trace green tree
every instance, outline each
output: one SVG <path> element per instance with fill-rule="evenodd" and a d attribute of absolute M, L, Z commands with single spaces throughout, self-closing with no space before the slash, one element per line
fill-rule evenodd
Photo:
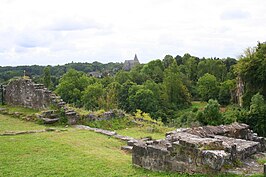
<path fill-rule="evenodd" d="M 164 93 L 163 96 L 166 105 L 168 104 L 170 107 L 175 108 L 182 106 L 186 106 L 190 105 L 190 95 L 187 88 L 186 87 L 183 83 L 181 79 L 180 72 L 177 65 L 176 61 L 175 61 L 164 71 L 163 88 Z"/>
<path fill-rule="evenodd" d="M 130 106 L 129 101 L 130 91 L 131 87 L 137 85 L 129 80 L 122 84 L 122 85 L 118 93 L 118 104 L 119 108 L 128 112 L 129 112 L 133 109 Z"/>
<path fill-rule="evenodd" d="M 65 101 L 69 103 L 73 103 L 77 106 L 81 106 L 81 99 L 82 93 L 89 84 L 92 83 L 92 80 L 86 76 L 86 74 L 82 72 L 77 71 L 73 69 L 70 69 L 66 74 L 65 73 L 61 79 L 60 78 L 59 84 L 56 89 L 55 92 L 59 94 L 62 98 Z"/>
<path fill-rule="evenodd" d="M 104 94 L 104 90 L 102 84 L 96 83 L 88 86 L 82 93 L 82 102 L 86 109 L 89 110 L 94 110 L 101 109 L 103 106 L 104 100 L 103 96 Z"/>
<path fill-rule="evenodd" d="M 159 60 L 154 60 L 143 66 L 142 70 L 141 70 L 144 74 L 148 76 L 148 79 L 152 80 L 157 83 L 161 83 L 163 80 L 163 75 L 164 67 L 162 61 L 158 59 Z"/>
<path fill-rule="evenodd" d="M 218 97 L 219 90 L 218 83 L 215 76 L 207 73 L 207 74 L 203 75 L 205 76 L 200 77 L 197 83 L 197 89 L 200 96 L 203 101 L 208 101 L 210 99 L 217 99 Z"/>
<path fill-rule="evenodd" d="M 198 69 L 198 78 L 202 77 L 204 74 L 208 73 L 215 76 L 219 82 L 224 81 L 226 79 L 227 71 L 226 66 L 223 62 L 222 60 L 216 59 L 204 59 L 206 60 L 201 60 L 198 64 L 197 71 Z"/>
<path fill-rule="evenodd" d="M 245 92 L 243 98 L 243 106 L 248 107 L 252 96 L 258 92 L 260 92 L 265 98 L 266 96 L 266 54 L 265 56 L 266 50 L 266 44 L 265 42 L 263 43 L 258 43 L 256 47 L 246 49 L 244 53 L 240 58 L 235 68 L 236 73 L 240 76 L 244 83 L 245 87 Z"/>
<path fill-rule="evenodd" d="M 144 83 L 147 79 L 148 77 L 145 73 L 141 72 L 141 71 L 143 67 L 143 65 L 138 65 L 134 67 L 130 70 L 129 75 L 129 77 L 132 79 L 130 80 L 140 85 Z"/>
<path fill-rule="evenodd" d="M 157 112 L 156 111 L 156 106 L 155 104 L 156 100 L 154 95 L 152 91 L 148 89 L 142 88 L 141 88 L 137 90 L 135 94 L 131 94 L 129 97 L 129 103 L 132 110 L 135 111 L 138 109 L 139 109 L 147 113 Z"/>
<path fill-rule="evenodd" d="M 172 63 L 176 60 L 172 57 L 174 56 L 168 55 L 166 55 L 163 60 L 162 63 L 163 61 L 164 68 L 167 68 L 172 65 Z"/>
<path fill-rule="evenodd" d="M 118 95 L 121 88 L 121 84 L 120 84 L 117 82 L 113 82 L 109 84 L 106 88 L 105 96 L 106 104 L 106 108 L 107 110 L 111 109 L 115 109 L 118 108 L 119 101 L 118 98 L 119 95 Z"/>
<path fill-rule="evenodd" d="M 228 80 L 224 81 L 224 82 L 220 84 L 219 93 L 219 98 L 218 96 L 219 103 L 221 103 L 223 105 L 228 105 L 232 99 L 232 95 L 235 89 L 236 85 L 235 81 L 233 80 Z"/>
<path fill-rule="evenodd" d="M 197 117 L 198 121 L 205 125 L 218 125 L 223 123 L 222 115 L 219 110 L 220 108 L 220 106 L 217 100 L 210 99 L 205 107 L 204 111 L 198 114 Z"/>
<path fill-rule="evenodd" d="M 266 105 L 263 96 L 260 94 L 258 93 L 252 97 L 251 102 L 250 108 L 249 111 L 249 115 L 247 121 L 247 122 L 252 128 L 252 129 L 260 135 L 262 136 L 266 136 Z"/>
<path fill-rule="evenodd" d="M 49 89 L 52 87 L 51 76 L 50 67 L 48 66 L 44 68 L 43 73 L 44 73 L 43 76 L 44 74 L 43 78 L 44 86 Z"/>
<path fill-rule="evenodd" d="M 188 78 L 192 81 L 197 81 L 197 62 L 195 57 L 191 57 L 185 60 L 183 65 L 181 65 L 179 66 L 183 69 L 180 69 L 187 77 Z"/>
<path fill-rule="evenodd" d="M 127 80 L 131 80 L 129 73 L 130 72 L 127 72 L 122 70 L 120 71 L 117 73 L 116 73 L 115 77 L 115 81 L 121 84 L 125 83 Z"/>

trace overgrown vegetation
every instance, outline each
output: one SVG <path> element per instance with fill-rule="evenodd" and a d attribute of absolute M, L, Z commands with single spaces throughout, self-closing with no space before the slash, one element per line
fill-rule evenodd
<path fill-rule="evenodd" d="M 91 64 L 73 63 L 62 66 L 46 67 L 47 68 L 37 66 L 31 67 L 0 67 L 2 81 L 7 81 L 10 77 L 21 75 L 24 68 L 33 77 L 35 81 L 40 81 L 48 87 L 55 90 L 66 102 L 79 108 L 84 108 L 90 111 L 118 109 L 124 110 L 128 113 L 133 114 L 138 109 L 149 114 L 154 120 L 159 120 L 168 125 L 177 126 L 189 126 L 204 125 L 208 124 L 215 125 L 222 123 L 226 124 L 236 121 L 247 123 L 261 136 L 266 136 L 266 117 L 265 113 L 266 79 L 266 43 L 259 43 L 256 47 L 247 49 L 239 59 L 239 61 L 233 58 L 200 58 L 186 54 L 182 56 L 175 56 L 167 55 L 162 59 L 153 60 L 146 64 L 138 65 L 128 72 L 121 70 L 122 64 L 109 63 L 105 65 L 95 62 Z M 209 102 L 204 109 L 191 108 L 192 100 Z M 239 88 L 236 88 L 237 82 L 242 79 L 244 86 L 244 95 L 240 98 L 236 93 Z M 101 78 L 89 76 L 91 71 L 101 72 Z M 238 100 L 243 100 L 244 107 L 237 107 Z M 121 122 L 114 123 L 112 124 L 121 124 Z"/>

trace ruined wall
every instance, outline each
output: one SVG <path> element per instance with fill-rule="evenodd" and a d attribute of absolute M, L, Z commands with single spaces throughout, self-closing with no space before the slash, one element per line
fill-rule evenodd
<path fill-rule="evenodd" d="M 222 171 L 224 166 L 231 165 L 238 161 L 246 158 L 257 152 L 265 151 L 266 140 L 262 137 L 257 137 L 257 135 L 250 130 L 249 130 L 247 125 L 235 123 L 227 126 L 208 126 L 195 128 L 181 129 L 177 129 L 176 131 L 168 132 L 165 139 L 143 142 L 138 142 L 134 144 L 132 151 L 132 161 L 134 165 L 156 171 L 167 171 L 193 173 L 196 172 L 202 173 Z"/>
<path fill-rule="evenodd" d="M 43 109 L 48 107 L 51 103 L 53 99 L 51 92 L 42 85 L 40 84 L 35 84 L 29 79 L 16 79 L 18 80 L 13 80 L 5 87 L 5 91 L 4 98 L 6 104 L 13 105 L 19 105 L 25 107 L 39 109 Z"/>
<path fill-rule="evenodd" d="M 44 109 L 48 108 L 52 103 L 57 109 L 63 108 L 65 113 L 65 115 L 67 118 L 68 124 L 76 124 L 79 119 L 79 115 L 73 110 L 72 110 L 65 106 L 65 102 L 62 100 L 60 96 L 57 96 L 46 88 L 41 84 L 37 84 L 33 83 L 30 79 L 25 79 L 21 78 L 21 79 L 12 80 L 6 87 L 5 85 L 4 94 L 4 100 L 6 104 L 10 105 L 21 106 L 29 108 L 40 109 Z M 40 119 L 44 120 L 44 123 L 53 123 L 59 120 L 58 115 L 49 116 L 46 114 L 38 116 Z M 44 113 L 50 112 L 50 113 L 55 111 L 53 110 L 49 110 Z"/>

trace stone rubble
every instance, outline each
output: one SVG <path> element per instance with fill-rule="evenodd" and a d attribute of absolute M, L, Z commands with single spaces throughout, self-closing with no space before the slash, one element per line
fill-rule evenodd
<path fill-rule="evenodd" d="M 199 127 L 195 128 L 178 129 L 175 131 L 168 132 L 165 139 L 134 143 L 132 151 L 132 161 L 134 165 L 156 171 L 168 171 L 190 173 L 203 173 L 223 171 L 226 166 L 232 166 L 237 162 L 247 158 L 256 153 L 265 151 L 266 140 L 262 137 L 257 137 L 257 135 L 250 130 L 247 124 L 234 123 L 230 125 L 212 126 Z"/>
<path fill-rule="evenodd" d="M 36 130 L 20 131 L 5 131 L 4 133 L 0 133 L 0 136 L 11 136 L 25 134 L 39 133 L 46 132 L 55 132 L 53 131 L 57 132 L 62 131 L 66 131 L 64 130 L 59 130 L 52 128 L 47 128 L 43 130 Z"/>
<path fill-rule="evenodd" d="M 105 130 L 97 128 L 93 128 L 88 126 L 82 125 L 74 125 L 74 127 L 78 129 L 82 129 L 91 131 L 112 137 L 113 137 L 122 141 L 128 142 L 127 143 L 127 145 L 121 147 L 121 150 L 123 150 L 127 152 L 132 152 L 133 146 L 135 143 L 142 142 L 147 142 L 152 139 L 150 138 L 145 138 L 138 140 L 131 137 L 120 135 L 118 134 L 114 131 Z"/>

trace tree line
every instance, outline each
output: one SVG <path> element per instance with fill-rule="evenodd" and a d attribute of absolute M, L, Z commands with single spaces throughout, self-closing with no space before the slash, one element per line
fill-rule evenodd
<path fill-rule="evenodd" d="M 188 126 L 197 122 L 201 125 L 210 125 L 225 124 L 237 121 L 248 123 L 257 132 L 261 135 L 266 135 L 266 105 L 264 100 L 266 95 L 266 43 L 258 43 L 255 47 L 246 49 L 242 56 L 238 60 L 229 57 L 221 59 L 217 58 L 200 58 L 188 54 L 173 56 L 167 55 L 162 59 L 153 60 L 145 64 L 138 65 L 129 71 L 122 70 L 122 63 L 111 63 L 106 65 L 95 62 L 91 64 L 73 63 L 61 66 L 47 67 L 39 71 L 37 66 L 35 80 L 40 81 L 60 95 L 66 102 L 77 107 L 83 107 L 88 110 L 111 109 L 121 109 L 133 114 L 137 109 L 150 114 L 153 119 L 159 119 L 168 124 L 183 126 Z M 240 99 L 243 101 L 243 107 L 238 107 L 236 98 L 237 82 L 240 77 L 244 84 L 244 92 Z M 204 110 L 190 109 L 192 101 L 196 100 L 208 102 Z M 95 70 L 107 73 L 101 78 L 89 76 L 88 72 Z M 221 105 L 227 108 L 225 112 L 221 111 Z M 5 72 L 10 72 L 6 67 Z M 108 75 L 107 71 L 113 73 Z"/>
<path fill-rule="evenodd" d="M 232 92 L 235 87 L 233 67 L 238 61 L 232 58 L 219 59 L 217 58 L 200 59 L 187 53 L 183 57 L 179 56 L 174 57 L 167 55 L 161 60 L 159 59 L 153 60 L 146 64 L 142 64 L 135 66 L 132 70 L 128 71 L 119 70 L 114 76 L 108 76 L 101 78 L 89 77 L 86 73 L 72 69 L 63 75 L 55 91 L 66 101 L 78 107 L 84 107 L 89 110 L 107 109 L 121 109 L 132 113 L 139 109 L 149 114 L 155 119 L 160 119 L 164 122 L 169 122 L 169 120 L 174 119 L 177 111 L 187 108 L 191 105 L 191 100 L 200 100 L 207 101 L 210 99 L 217 99 L 224 105 L 231 103 L 231 96 Z"/>
<path fill-rule="evenodd" d="M 107 73 L 114 75 L 117 71 L 122 69 L 123 64 L 121 63 L 114 63 L 112 62 L 105 64 L 96 61 L 92 63 L 76 63 L 74 62 L 63 65 L 49 66 L 48 65 L 50 75 L 51 79 L 51 83 L 55 86 L 50 89 L 54 89 L 56 85 L 58 85 L 59 80 L 68 70 L 73 69 L 87 73 L 92 72 L 96 72 L 94 71 L 100 72 L 104 75 L 107 75 Z M 44 69 L 48 66 L 33 65 L 29 66 L 0 66 L 0 83 L 5 84 L 7 83 L 9 79 L 16 77 L 20 77 L 24 75 L 24 71 L 25 71 L 27 76 L 28 76 L 36 82 L 41 83 L 43 83 L 44 71 Z"/>

